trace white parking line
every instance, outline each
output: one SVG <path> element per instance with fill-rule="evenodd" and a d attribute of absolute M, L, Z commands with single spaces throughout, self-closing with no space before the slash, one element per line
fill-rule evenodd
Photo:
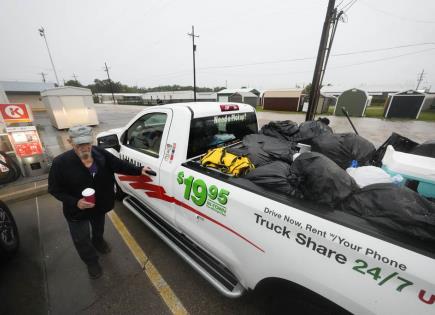
<path fill-rule="evenodd" d="M 43 245 L 41 237 L 41 228 L 40 215 L 38 198 L 36 195 L 35 199 L 36 209 L 37 220 L 38 230 L 38 234 L 40 247 L 41 259 L 42 257 L 41 262 L 43 277 L 45 285 L 44 286 L 44 294 L 46 299 L 47 307 L 47 314 L 50 314 L 50 302 L 48 284 L 47 274 L 46 267 L 45 259 L 46 259 Z M 35 187 L 36 189 L 36 183 L 34 183 Z"/>

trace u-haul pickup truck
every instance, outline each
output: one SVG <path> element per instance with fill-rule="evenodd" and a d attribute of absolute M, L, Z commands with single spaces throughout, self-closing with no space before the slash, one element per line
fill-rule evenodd
<path fill-rule="evenodd" d="M 129 209 L 217 289 L 228 297 L 239 297 L 246 289 L 254 289 L 266 280 L 279 279 L 304 287 L 357 314 L 435 314 L 435 246 L 405 236 L 385 231 L 369 224 L 364 219 L 342 211 L 266 190 L 242 178 L 236 178 L 200 165 L 199 158 L 211 148 L 219 146 L 237 146 L 245 135 L 258 132 L 258 125 L 255 111 L 250 105 L 229 103 L 181 103 L 147 108 L 134 117 L 125 127 L 101 133 L 97 137 L 98 144 L 119 157 L 135 164 L 149 167 L 149 176 L 116 176 L 117 183 L 126 196 L 122 202 Z"/>

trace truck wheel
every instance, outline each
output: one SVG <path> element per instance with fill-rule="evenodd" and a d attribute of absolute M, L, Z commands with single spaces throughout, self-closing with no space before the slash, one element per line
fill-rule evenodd
<path fill-rule="evenodd" d="M 127 194 L 123 192 L 119 185 L 116 182 L 115 185 L 115 199 L 119 201 L 122 201 L 127 195 Z"/>
<path fill-rule="evenodd" d="M 12 214 L 9 209 L 4 202 L 0 201 L 0 255 L 2 258 L 6 258 L 10 257 L 18 250 L 19 246 L 19 236 L 17 226 Z"/>

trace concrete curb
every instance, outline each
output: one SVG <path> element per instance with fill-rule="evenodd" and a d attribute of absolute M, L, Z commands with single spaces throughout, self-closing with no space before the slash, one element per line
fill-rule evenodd
<path fill-rule="evenodd" d="M 48 183 L 37 185 L 33 187 L 21 189 L 18 186 L 16 191 L 5 193 L 0 195 L 0 200 L 4 201 L 5 202 L 12 202 L 24 200 L 28 199 L 45 194 L 48 192 Z"/>

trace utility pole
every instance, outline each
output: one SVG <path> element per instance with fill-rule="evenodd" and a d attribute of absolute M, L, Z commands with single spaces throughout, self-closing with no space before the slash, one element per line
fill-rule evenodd
<path fill-rule="evenodd" d="M 113 87 L 111 79 L 110 78 L 109 71 L 106 61 L 105 63 L 105 70 L 103 71 L 106 71 L 108 78 L 111 91 L 112 97 L 114 104 L 116 104 L 116 100 L 115 100 Z"/>
<path fill-rule="evenodd" d="M 326 71 L 326 69 L 330 54 L 332 45 L 334 39 L 337 26 L 338 23 L 340 19 L 344 13 L 344 11 L 337 12 L 337 11 L 336 7 L 333 11 L 333 16 L 331 20 L 332 29 L 330 37 L 326 50 L 327 51 L 326 56 L 322 70 L 321 75 L 319 86 L 319 93 L 322 86 L 323 82 L 324 75 Z M 320 92 L 317 96 L 319 97 Z"/>
<path fill-rule="evenodd" d="M 76 77 L 75 73 L 73 73 L 73 77 L 76 82 L 78 82 L 77 75 Z"/>
<path fill-rule="evenodd" d="M 418 81 L 417 79 L 417 84 L 416 89 L 417 91 L 419 87 L 421 82 L 422 82 L 424 75 L 424 69 L 423 69 L 419 76 Z"/>
<path fill-rule="evenodd" d="M 194 30 L 194 26 L 192 26 L 192 33 L 188 33 L 187 35 L 192 37 L 192 41 L 193 57 L 193 68 L 194 86 L 194 100 L 196 103 L 196 77 L 195 60 L 195 56 L 196 48 L 195 41 L 195 37 L 198 37 L 199 39 L 199 35 L 195 35 Z"/>
<path fill-rule="evenodd" d="M 48 44 L 45 32 L 45 30 L 42 26 L 40 29 L 38 29 L 40 36 L 44 38 L 48 52 L 49 56 L 52 66 L 55 76 L 58 86 L 60 85 L 56 70 L 54 64 Z"/>
<path fill-rule="evenodd" d="M 45 76 L 47 73 L 42 72 L 38 73 L 41 74 L 43 82 L 46 83 L 46 79 Z"/>
<path fill-rule="evenodd" d="M 306 116 L 306 121 L 314 119 L 315 108 L 318 101 L 320 90 L 320 81 L 322 77 L 322 70 L 324 65 L 326 50 L 328 42 L 331 22 L 334 16 L 334 12 L 335 0 L 329 0 L 328 6 L 326 14 L 321 37 L 318 52 L 316 64 L 315 68 L 311 87 L 309 104 Z"/>

